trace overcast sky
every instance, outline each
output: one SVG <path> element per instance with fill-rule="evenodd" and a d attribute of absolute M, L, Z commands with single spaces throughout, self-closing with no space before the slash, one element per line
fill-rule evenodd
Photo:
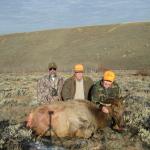
<path fill-rule="evenodd" d="M 129 22 L 150 21 L 150 0 L 0 0 L 0 35 L 5 34 L 19 32 L 27 32 L 48 29 L 63 28 L 81 26 L 94 25 L 109 24 Z"/>

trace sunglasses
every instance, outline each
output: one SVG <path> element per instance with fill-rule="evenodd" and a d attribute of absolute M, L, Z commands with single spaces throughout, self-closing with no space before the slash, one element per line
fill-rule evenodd
<path fill-rule="evenodd" d="M 75 71 L 75 73 L 83 73 L 83 71 Z"/>
<path fill-rule="evenodd" d="M 49 68 L 49 71 L 54 70 L 56 70 L 56 68 Z"/>

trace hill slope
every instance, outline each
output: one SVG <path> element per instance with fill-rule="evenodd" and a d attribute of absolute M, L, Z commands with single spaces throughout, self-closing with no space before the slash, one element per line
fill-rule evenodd
<path fill-rule="evenodd" d="M 75 63 L 82 63 L 86 66 L 93 67 L 101 66 L 109 68 L 120 69 L 131 69 L 150 68 L 150 22 L 145 23 L 134 23 L 122 24 L 99 26 L 95 26 L 76 28 L 68 29 L 50 30 L 28 33 L 21 33 L 9 35 L 0 36 L 0 72 L 13 71 L 11 72 L 22 71 L 42 71 L 47 69 L 47 63 L 51 61 L 55 61 L 59 66 L 60 69 L 71 69 Z"/>

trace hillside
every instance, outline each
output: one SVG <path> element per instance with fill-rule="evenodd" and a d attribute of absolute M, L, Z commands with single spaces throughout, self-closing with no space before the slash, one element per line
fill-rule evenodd
<path fill-rule="evenodd" d="M 75 63 L 83 63 L 85 66 L 97 68 L 98 67 L 103 67 L 117 69 L 135 69 L 150 68 L 150 22 L 145 23 L 138 23 L 118 24 L 114 25 L 94 26 L 66 29 L 50 30 L 42 31 L 27 33 L 20 33 L 0 36 L 0 72 L 41 71 L 46 71 L 48 62 L 55 61 L 59 66 L 60 70 L 67 70 L 72 68 Z"/>

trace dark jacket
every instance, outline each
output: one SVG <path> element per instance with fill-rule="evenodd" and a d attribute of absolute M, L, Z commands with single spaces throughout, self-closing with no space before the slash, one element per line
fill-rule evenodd
<path fill-rule="evenodd" d="M 65 100 L 73 99 L 75 95 L 76 85 L 75 77 L 73 76 L 69 78 L 65 81 L 65 82 L 62 89 L 62 99 Z M 85 99 L 89 100 L 90 99 L 89 92 L 93 84 L 93 80 L 89 77 L 85 76 L 83 77 L 84 91 Z"/>

